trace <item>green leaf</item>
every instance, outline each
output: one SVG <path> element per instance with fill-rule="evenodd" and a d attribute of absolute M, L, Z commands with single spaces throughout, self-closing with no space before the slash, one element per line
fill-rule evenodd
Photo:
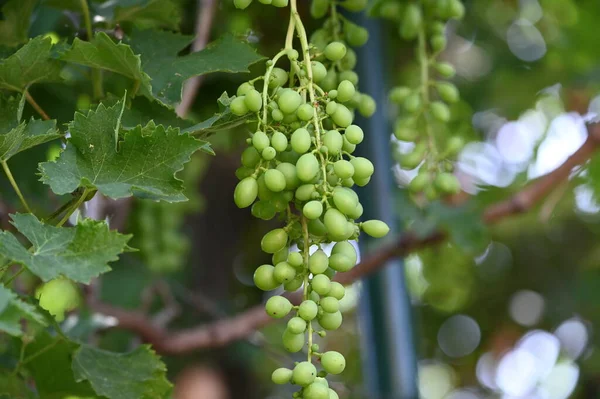
<path fill-rule="evenodd" d="M 54 337 L 45 332 L 35 337 L 37 338 L 26 347 L 25 359 L 35 356 L 34 360 L 27 363 L 26 367 L 30 372 L 35 382 L 36 389 L 42 399 L 63 399 L 69 396 L 77 396 L 83 398 L 92 398 L 96 396 L 93 390 L 88 382 L 79 382 L 75 380 L 72 365 L 72 360 L 74 352 L 78 349 L 80 345 L 74 342 L 65 340 L 60 337 Z"/>
<path fill-rule="evenodd" d="M 182 129 L 182 133 L 189 133 L 197 137 L 207 137 L 218 131 L 229 129 L 246 123 L 251 118 L 250 114 L 242 116 L 237 116 L 231 112 L 229 106 L 234 97 L 229 97 L 225 91 L 218 100 L 220 111 L 208 119 L 199 123 Z"/>
<path fill-rule="evenodd" d="M 263 59 L 250 45 L 237 39 L 230 35 L 226 35 L 217 41 L 212 43 L 204 50 L 180 57 L 176 55 L 191 42 L 191 37 L 163 31 L 147 30 L 135 30 L 128 41 L 134 52 L 142 55 L 142 68 L 152 79 L 152 94 L 156 99 L 171 106 L 181 101 L 183 83 L 189 78 L 215 72 L 228 72 L 232 73 L 247 72 L 249 66 Z"/>
<path fill-rule="evenodd" d="M 17 229 L 22 234 L 32 243 L 33 247 L 31 251 L 22 246 L 15 236 L 6 231 L 0 232 L 0 254 L 14 262 L 22 264 L 44 281 L 48 281 L 62 275 L 76 282 L 89 283 L 91 279 L 105 272 L 111 270 L 107 263 L 117 260 L 120 253 L 131 249 L 126 245 L 132 235 L 122 235 L 115 231 L 111 231 L 106 223 L 89 219 L 82 220 L 75 227 L 55 227 L 41 223 L 36 217 L 30 214 L 14 214 L 12 223 Z"/>
<path fill-rule="evenodd" d="M 31 15 L 37 0 L 9 0 L 2 8 L 1 13 L 3 17 L 0 23 L 0 46 L 14 47 L 27 42 Z"/>
<path fill-rule="evenodd" d="M 13 375 L 11 372 L 0 370 L 0 399 L 30 399 L 35 397 L 33 393 L 27 386 L 24 380 L 17 375 Z"/>
<path fill-rule="evenodd" d="M 479 254 L 489 243 L 489 233 L 481 218 L 481 213 L 469 206 L 453 207 L 447 206 L 440 203 L 436 202 L 431 204 L 428 210 L 428 219 L 434 221 L 437 226 L 448 233 L 452 242 L 453 242 L 464 251 L 472 255 Z"/>
<path fill-rule="evenodd" d="M 128 22 L 132 22 L 139 26 L 146 27 L 161 27 L 174 30 L 179 30 L 181 19 L 180 6 L 171 0 L 129 0 L 125 1 L 110 3 L 114 7 L 114 17 L 111 19 L 118 23 Z"/>
<path fill-rule="evenodd" d="M 41 325 L 46 325 L 43 315 L 38 312 L 35 307 L 19 299 L 16 293 L 5 287 L 0 284 L 0 331 L 7 333 L 14 336 L 22 336 L 21 320 L 26 319 L 37 323 Z"/>
<path fill-rule="evenodd" d="M 0 62 L 0 88 L 9 90 L 22 92 L 29 86 L 36 83 L 59 81 L 61 71 L 64 64 L 60 61 L 52 58 L 52 44 L 50 38 L 44 38 L 40 36 L 32 39 L 15 53 Z"/>
<path fill-rule="evenodd" d="M 110 399 L 163 399 L 169 392 L 172 387 L 166 377 L 166 367 L 155 353 L 146 345 L 139 347 L 133 351 L 124 354 L 109 352 L 86 345 L 82 345 L 76 352 L 73 359 L 73 369 L 76 381 L 89 381 L 94 390 L 97 394 Z"/>
<path fill-rule="evenodd" d="M 199 141 L 188 135 L 179 133 L 179 129 L 167 128 L 150 123 L 144 127 L 139 126 L 132 130 L 125 132 L 121 142 L 118 138 L 121 118 L 124 108 L 122 101 L 110 107 L 100 104 L 95 111 L 90 111 L 87 116 L 77 112 L 70 126 L 71 137 L 65 150 L 56 162 L 41 163 L 42 181 L 49 185 L 56 194 L 64 194 L 72 192 L 81 186 L 96 188 L 105 195 L 115 199 L 134 195 L 138 197 L 172 202 L 184 200 L 182 180 L 175 178 L 175 173 L 183 168 L 195 151 L 201 148 L 208 151 L 206 142 Z"/>
<path fill-rule="evenodd" d="M 115 43 L 108 35 L 103 32 L 98 32 L 91 41 L 83 41 L 77 38 L 74 41 L 71 49 L 62 54 L 61 59 L 67 62 L 78 64 L 94 68 L 104 69 L 127 77 L 140 83 L 142 88 L 148 92 L 151 92 L 150 79 L 148 75 L 142 71 L 140 56 L 135 54 L 129 45 L 121 43 Z"/>

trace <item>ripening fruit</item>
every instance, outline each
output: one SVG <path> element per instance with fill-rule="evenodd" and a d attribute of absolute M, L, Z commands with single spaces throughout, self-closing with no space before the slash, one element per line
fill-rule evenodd
<path fill-rule="evenodd" d="M 272 317 L 277 319 L 285 317 L 292 310 L 292 305 L 290 301 L 286 298 L 282 296 L 273 296 L 267 301 L 265 305 L 265 309 L 268 315 Z"/>
<path fill-rule="evenodd" d="M 271 5 L 275 6 L 280 8 L 287 7 L 289 3 L 289 0 L 272 0 Z"/>
<path fill-rule="evenodd" d="M 458 179 L 453 174 L 449 173 L 440 173 L 435 179 L 434 183 L 437 188 L 444 193 L 449 194 L 454 194 L 459 193 L 461 188 Z"/>
<path fill-rule="evenodd" d="M 336 271 L 341 272 L 346 272 L 352 269 L 356 265 L 350 258 L 343 254 L 337 253 L 339 254 L 334 254 L 330 256 L 329 260 L 329 264 L 330 268 Z"/>
<path fill-rule="evenodd" d="M 274 270 L 274 277 L 277 282 L 281 283 L 285 283 L 293 280 L 296 276 L 296 272 L 295 268 L 288 263 L 283 261 L 276 264 Z"/>
<path fill-rule="evenodd" d="M 280 110 L 285 114 L 291 114 L 295 112 L 302 102 L 302 98 L 299 93 L 291 89 L 283 89 L 280 93 L 277 102 Z"/>
<path fill-rule="evenodd" d="M 329 351 L 324 353 L 321 357 L 321 363 L 324 369 L 327 373 L 336 375 L 342 373 L 346 367 L 346 363 L 345 359 L 343 355 L 336 351 Z"/>
<path fill-rule="evenodd" d="M 293 353 L 298 352 L 304 347 L 305 341 L 305 334 L 303 333 L 298 334 L 294 334 L 286 328 L 282 336 L 282 341 L 285 349 L 289 352 Z"/>
<path fill-rule="evenodd" d="M 253 168 L 260 162 L 261 156 L 257 150 L 253 147 L 247 147 L 242 153 L 241 157 L 241 161 L 242 165 L 248 168 Z"/>
<path fill-rule="evenodd" d="M 345 216 L 338 210 L 334 208 L 331 208 L 326 211 L 324 218 L 324 224 L 327 229 L 329 236 L 335 241 L 339 241 L 344 240 L 348 237 L 347 230 L 347 220 Z"/>
<path fill-rule="evenodd" d="M 306 153 L 300 157 L 296 164 L 297 173 L 298 177 L 301 181 L 308 182 L 314 179 L 319 171 L 320 164 L 319 163 L 314 155 L 310 153 Z"/>
<path fill-rule="evenodd" d="M 338 101 L 343 102 L 349 101 L 354 95 L 356 91 L 354 84 L 353 84 L 348 80 L 342 80 L 339 84 L 337 90 L 338 93 L 337 98 Z"/>
<path fill-rule="evenodd" d="M 329 266 L 329 261 L 328 257 L 324 251 L 320 249 L 316 251 L 311 255 L 310 254 L 308 265 L 310 272 L 316 275 L 320 274 L 325 272 Z"/>
<path fill-rule="evenodd" d="M 293 370 L 292 381 L 294 384 L 302 386 L 307 386 L 314 382 L 317 375 L 317 371 L 314 365 L 308 361 L 304 361 L 297 364 Z"/>
<path fill-rule="evenodd" d="M 297 199 L 301 201 L 307 201 L 311 199 L 314 192 L 315 194 L 316 192 L 314 184 L 304 184 L 297 188 L 294 195 L 296 199 Z"/>
<path fill-rule="evenodd" d="M 314 111 L 315 111 L 312 105 L 306 103 L 302 105 L 297 109 L 296 113 L 299 119 L 303 121 L 307 121 L 312 119 L 314 115 Z"/>
<path fill-rule="evenodd" d="M 264 235 L 261 241 L 261 247 L 264 252 L 272 254 L 280 250 L 286 246 L 288 239 L 288 235 L 286 231 L 282 228 L 278 228 L 271 231 Z"/>
<path fill-rule="evenodd" d="M 256 179 L 250 176 L 245 178 L 238 183 L 234 191 L 234 201 L 236 205 L 240 208 L 244 208 L 248 207 L 256 200 L 258 193 L 258 184 Z"/>
<path fill-rule="evenodd" d="M 241 97 L 237 97 L 230 103 L 230 108 L 233 114 L 240 116 L 245 115 L 249 111 L 247 106 L 245 102 L 245 96 L 239 96 Z"/>
<path fill-rule="evenodd" d="M 448 122 L 450 118 L 450 111 L 448 107 L 445 103 L 438 101 L 434 101 L 436 102 L 431 103 L 431 113 L 433 117 L 441 122 Z"/>
<path fill-rule="evenodd" d="M 459 92 L 455 85 L 451 83 L 447 82 L 437 82 L 435 86 L 441 98 L 445 101 L 449 103 L 456 103 L 459 99 Z"/>
<path fill-rule="evenodd" d="M 345 136 L 348 141 L 352 144 L 357 145 L 361 143 L 363 141 L 364 137 L 364 133 L 362 129 L 358 126 L 356 125 L 351 125 L 346 128 L 345 132 Z"/>
<path fill-rule="evenodd" d="M 363 93 L 360 97 L 360 101 L 358 105 L 358 109 L 360 113 L 363 117 L 369 117 L 373 115 L 375 113 L 376 109 L 376 103 L 374 99 L 370 96 Z"/>
<path fill-rule="evenodd" d="M 458 19 L 462 19 L 464 15 L 465 11 L 465 10 L 464 6 L 460 0 L 449 0 L 448 9 L 448 16 L 451 18 Z"/>
<path fill-rule="evenodd" d="M 300 305 L 298 309 L 298 316 L 307 321 L 311 321 L 317 316 L 318 310 L 318 306 L 314 301 L 310 300 L 304 300 Z"/>
<path fill-rule="evenodd" d="M 273 69 L 271 73 L 269 84 L 269 88 L 274 88 L 282 86 L 287 82 L 289 77 L 287 72 L 281 68 L 273 68 Z"/>
<path fill-rule="evenodd" d="M 334 123 L 339 126 L 345 128 L 351 124 L 353 120 L 353 116 L 350 110 L 344 105 L 338 104 L 335 111 L 331 116 Z"/>
<path fill-rule="evenodd" d="M 398 87 L 394 87 L 390 92 L 389 97 L 390 101 L 396 104 L 402 104 L 405 99 L 412 93 L 412 91 L 409 87 L 399 86 Z"/>
<path fill-rule="evenodd" d="M 261 131 L 256 131 L 252 137 L 252 144 L 254 147 L 258 152 L 262 152 L 264 149 L 270 145 L 270 142 L 269 138 L 266 133 L 265 133 Z"/>
<path fill-rule="evenodd" d="M 353 266 L 356 264 L 358 257 L 356 250 L 350 242 L 346 241 L 340 241 L 333 246 L 331 253 L 332 255 L 341 254 L 349 258 Z"/>
<path fill-rule="evenodd" d="M 331 288 L 331 283 L 330 278 L 323 274 L 317 274 L 312 278 L 311 282 L 311 286 L 314 292 L 320 295 L 327 295 Z"/>
<path fill-rule="evenodd" d="M 405 99 L 403 104 L 405 109 L 410 113 L 415 113 L 421 106 L 421 98 L 419 94 L 417 93 L 413 93 L 408 96 Z"/>
<path fill-rule="evenodd" d="M 253 89 L 251 89 L 245 94 L 244 98 L 244 102 L 248 110 L 252 112 L 258 112 L 262 107 L 262 99 L 261 95 L 257 90 Z"/>
<path fill-rule="evenodd" d="M 418 130 L 410 123 L 403 119 L 398 119 L 395 124 L 394 129 L 394 135 L 398 140 L 405 141 L 415 141 L 419 134 Z"/>
<path fill-rule="evenodd" d="M 356 197 L 351 194 L 352 190 L 345 188 L 340 187 L 336 187 L 333 192 L 333 201 L 336 208 L 341 212 L 346 215 L 352 213 L 358 204 Z"/>
<path fill-rule="evenodd" d="M 323 211 L 323 205 L 320 201 L 314 200 L 305 204 L 302 210 L 305 217 L 312 220 L 318 218 L 322 215 Z"/>
<path fill-rule="evenodd" d="M 335 298 L 329 296 L 324 298 L 320 300 L 320 305 L 323 310 L 324 311 L 328 313 L 334 313 L 338 311 L 339 309 L 339 301 Z M 327 276 L 322 275 L 325 277 Z"/>
<path fill-rule="evenodd" d="M 456 72 L 454 68 L 451 64 L 444 62 L 439 62 L 434 65 L 435 69 L 437 70 L 440 75 L 446 78 L 452 78 L 455 74 Z"/>
<path fill-rule="evenodd" d="M 326 15 L 329 8 L 329 0 L 313 0 L 311 3 L 310 13 L 313 18 L 318 19 L 323 17 Z"/>
<path fill-rule="evenodd" d="M 464 146 L 464 140 L 460 137 L 454 136 L 449 139 L 446 144 L 446 151 L 449 156 L 456 155 Z"/>
<path fill-rule="evenodd" d="M 290 139 L 292 150 L 299 154 L 305 154 L 309 149 L 311 145 L 311 138 L 310 134 L 306 128 L 300 128 L 295 130 Z"/>
<path fill-rule="evenodd" d="M 287 328 L 291 333 L 296 334 L 302 334 L 306 330 L 307 324 L 305 320 L 299 317 L 294 317 L 289 320 L 287 324 Z"/>
<path fill-rule="evenodd" d="M 282 385 L 286 384 L 290 382 L 292 377 L 293 371 L 289 369 L 285 368 L 279 368 L 274 371 L 273 372 L 271 377 L 272 381 L 276 384 Z"/>
<path fill-rule="evenodd" d="M 376 238 L 381 238 L 388 234 L 389 230 L 389 226 L 384 222 L 379 220 L 369 220 L 361 223 L 361 227 L 364 232 L 370 236 Z"/>
<path fill-rule="evenodd" d="M 303 257 L 301 253 L 299 252 L 290 252 L 292 253 L 288 253 L 287 262 L 291 265 L 296 268 L 303 266 Z"/>
<path fill-rule="evenodd" d="M 417 37 L 418 32 L 421 27 L 423 20 L 421 9 L 417 4 L 411 3 L 406 6 L 403 17 L 402 22 L 400 26 L 400 33 L 401 37 L 407 40 L 411 40 Z"/>
<path fill-rule="evenodd" d="M 368 30 L 360 26 L 348 23 L 346 23 L 345 28 L 345 32 L 346 40 L 349 45 L 357 47 L 363 46 L 368 41 L 369 35 Z"/>
<path fill-rule="evenodd" d="M 261 157 L 266 160 L 268 161 L 273 160 L 276 156 L 277 152 L 273 147 L 269 146 L 268 145 L 261 153 Z"/>
<path fill-rule="evenodd" d="M 288 140 L 285 134 L 282 133 L 277 131 L 277 132 L 273 133 L 272 138 L 271 136 L 270 142 L 271 146 L 278 152 L 284 152 L 287 148 L 288 144 Z"/>
<path fill-rule="evenodd" d="M 345 296 L 345 289 L 343 285 L 337 282 L 331 282 L 331 286 L 330 291 L 328 295 L 340 300 Z"/>
<path fill-rule="evenodd" d="M 336 330 L 341 326 L 343 318 L 341 312 L 340 311 L 333 313 L 325 313 L 321 314 L 318 320 L 319 325 L 326 330 Z"/>
<path fill-rule="evenodd" d="M 288 247 L 285 247 L 280 250 L 274 253 L 272 257 L 272 261 L 274 265 L 276 265 L 287 260 L 289 249 Z"/>
<path fill-rule="evenodd" d="M 72 310 L 79 306 L 80 302 L 80 294 L 76 284 L 66 278 L 59 277 L 45 283 L 36 290 L 36 297 L 39 301 L 39 305 L 50 313 L 59 322 L 64 320 L 64 313 Z"/>
<path fill-rule="evenodd" d="M 323 384 L 318 382 L 314 382 L 307 386 L 302 392 L 302 399 L 329 399 L 330 395 L 329 394 L 329 388 Z"/>
<path fill-rule="evenodd" d="M 345 55 L 347 50 L 345 45 L 343 43 L 334 41 L 328 44 L 325 49 L 324 53 L 327 59 L 331 61 L 338 61 L 342 59 Z"/>
<path fill-rule="evenodd" d="M 447 40 L 445 36 L 442 34 L 435 34 L 431 39 L 431 45 L 434 52 L 439 52 L 445 49 L 447 44 Z"/>
<path fill-rule="evenodd" d="M 265 265 L 260 266 L 256 269 L 253 277 L 254 283 L 258 288 L 264 291 L 270 291 L 276 288 L 280 285 L 274 278 L 274 267 L 271 265 Z"/>
<path fill-rule="evenodd" d="M 355 157 L 350 161 L 354 167 L 355 172 L 353 177 L 356 182 L 356 179 L 364 179 L 369 178 L 373 175 L 374 171 L 374 167 L 371 161 L 366 158 L 362 157 Z"/>
<path fill-rule="evenodd" d="M 280 171 L 276 169 L 270 169 L 265 172 L 265 184 L 268 189 L 274 192 L 280 192 L 284 190 L 286 186 L 286 180 L 284 174 Z"/>
<path fill-rule="evenodd" d="M 345 70 L 339 74 L 339 79 L 340 81 L 345 80 L 349 80 L 352 84 L 356 86 L 358 83 L 359 78 L 357 73 L 353 71 L 349 70 Z"/>
<path fill-rule="evenodd" d="M 329 388 L 329 398 L 327 399 L 339 399 L 339 397 L 338 395 L 333 389 Z"/>
<path fill-rule="evenodd" d="M 350 161 L 344 160 L 339 160 L 334 163 L 334 172 L 340 179 L 344 179 L 351 178 L 354 174 L 354 167 Z"/>
<path fill-rule="evenodd" d="M 341 6 L 349 11 L 353 12 L 357 12 L 362 10 L 365 9 L 368 3 L 368 0 L 346 0 L 340 3 Z"/>
<path fill-rule="evenodd" d="M 293 280 L 284 284 L 284 289 L 287 291 L 293 292 L 297 290 L 302 286 L 304 281 L 303 277 L 299 276 L 298 276 Z"/>
<path fill-rule="evenodd" d="M 335 156 L 339 154 L 342 149 L 343 143 L 343 138 L 341 134 L 336 130 L 329 130 L 324 134 L 322 139 L 323 145 L 327 147 L 329 154 L 333 155 Z"/>
<path fill-rule="evenodd" d="M 234 6 L 239 9 L 244 9 L 248 7 L 252 2 L 252 0 L 234 0 Z"/>
<path fill-rule="evenodd" d="M 426 173 L 420 173 L 411 180 L 408 186 L 408 188 L 411 192 L 416 193 L 422 192 L 426 187 L 430 184 L 431 178 L 430 174 L 425 172 Z"/>

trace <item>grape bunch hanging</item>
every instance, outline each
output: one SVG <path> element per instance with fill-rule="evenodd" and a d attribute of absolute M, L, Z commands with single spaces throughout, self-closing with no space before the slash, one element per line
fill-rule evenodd
<path fill-rule="evenodd" d="M 313 342 L 314 335 L 325 336 L 326 331 L 338 329 L 342 322 L 339 302 L 345 295 L 344 287 L 331 279 L 338 272 L 345 272 L 353 268 L 357 261 L 357 253 L 349 240 L 357 239 L 361 231 L 378 239 L 388 233 L 389 227 L 380 220 L 356 221 L 362 216 L 363 208 L 352 186 L 366 186 L 375 170 L 371 160 L 353 155 L 357 145 L 364 141 L 363 129 L 353 123 L 355 110 L 369 117 L 375 110 L 374 99 L 357 91 L 358 76 L 352 70 L 357 58 L 347 44 L 364 44 L 368 35 L 364 29 L 339 18 L 334 1 L 324 0 L 313 2 L 311 12 L 316 17 L 328 16 L 323 27 L 313 35 L 314 44 L 310 44 L 296 5 L 296 0 L 291 0 L 289 26 L 284 48 L 266 63 L 266 74 L 241 85 L 230 105 L 231 112 L 239 116 L 246 115 L 256 122 L 256 128 L 248 139 L 237 174 L 240 180 L 234 192 L 234 201 L 239 208 L 251 207 L 253 216 L 266 220 L 278 216 L 286 225 L 266 233 L 261 242 L 262 250 L 272 255 L 272 264 L 261 265 L 254 273 L 254 282 L 260 290 L 269 291 L 282 287 L 289 292 L 302 291 L 302 302 L 296 307 L 284 296 L 272 296 L 266 303 L 266 311 L 271 317 L 279 319 L 290 316 L 283 337 L 284 347 L 292 353 L 307 349 L 307 360 L 296 364 L 293 369 L 279 368 L 273 372 L 272 379 L 277 384 L 291 383 L 300 387 L 293 397 L 308 399 L 338 399 L 325 378 L 329 374 L 340 374 L 346 366 L 343 355 L 334 351 L 320 352 L 317 344 Z M 340 3 L 355 12 L 365 5 L 365 1 L 348 1 Z M 288 5 L 288 1 L 263 0 L 259 2 L 280 6 Z M 238 8 L 246 8 L 252 1 L 235 0 Z M 329 257 L 321 247 L 335 242 Z M 300 43 L 300 53 L 293 46 L 296 36 Z M 295 244 L 299 250 L 289 250 Z"/>

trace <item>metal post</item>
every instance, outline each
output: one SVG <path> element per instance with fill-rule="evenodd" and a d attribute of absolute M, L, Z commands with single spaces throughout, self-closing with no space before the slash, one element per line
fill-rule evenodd
<path fill-rule="evenodd" d="M 359 323 L 361 330 L 363 366 L 368 399 L 418 399 L 416 350 L 410 299 L 407 292 L 402 260 L 389 261 L 381 271 L 363 281 L 359 310 Z M 360 77 L 359 85 L 361 90 L 373 96 L 378 105 L 376 113 L 370 118 L 362 119 L 358 122 L 365 132 L 366 141 L 358 147 L 360 154 L 372 160 L 375 166 L 375 172 L 370 183 L 359 191 L 364 208 L 363 220 L 376 218 L 385 221 L 391 228 L 390 236 L 398 232 L 398 219 L 395 212 L 390 136 L 391 130 L 387 113 L 387 91 L 385 83 L 387 57 L 385 56 L 381 22 L 364 16 L 348 15 L 358 24 L 368 29 L 370 36 L 368 44 L 356 50 L 358 62 L 357 71 Z M 360 243 L 361 250 L 366 253 L 374 242 L 366 238 L 361 238 Z"/>

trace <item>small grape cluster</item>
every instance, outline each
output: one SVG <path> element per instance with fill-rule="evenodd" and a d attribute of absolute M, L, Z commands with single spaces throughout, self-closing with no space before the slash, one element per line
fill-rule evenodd
<path fill-rule="evenodd" d="M 335 274 L 353 269 L 357 262 L 357 252 L 349 241 L 357 239 L 361 230 L 372 237 L 384 237 L 390 228 L 380 220 L 357 221 L 364 211 L 358 197 L 351 187 L 367 185 L 374 171 L 374 166 L 367 158 L 351 155 L 364 138 L 364 131 L 353 123 L 354 116 L 352 104 L 357 91 L 354 82 L 343 78 L 332 90 L 327 91 L 321 86 L 329 74 L 325 62 L 333 69 L 348 53 L 348 47 L 340 41 L 331 41 L 320 51 L 309 44 L 305 29 L 296 8 L 296 0 L 290 0 L 291 13 L 285 48 L 267 62 L 266 74 L 239 85 L 236 96 L 230 103 L 230 112 L 240 116 L 247 115 L 257 126 L 241 156 L 242 166 L 235 172 L 240 180 L 234 191 L 234 201 L 239 208 L 251 207 L 253 216 L 266 220 L 279 216 L 286 226 L 269 231 L 261 240 L 261 250 L 272 255 L 272 264 L 261 265 L 254 273 L 254 281 L 259 290 L 270 291 L 282 286 L 285 291 L 294 292 L 302 288 L 302 302 L 296 307 L 286 297 L 278 295 L 270 297 L 264 306 L 271 317 L 281 319 L 293 313 L 283 334 L 283 346 L 292 353 L 308 348 L 307 360 L 296 364 L 293 369 L 279 368 L 272 373 L 272 380 L 278 384 L 292 383 L 301 387 L 293 397 L 308 399 L 334 399 L 339 397 L 328 385 L 326 375 L 342 373 L 346 364 L 343 355 L 334 351 L 320 352 L 313 335 L 326 336 L 326 331 L 338 329 L 343 321 L 339 302 L 345 295 L 344 285 L 332 280 Z M 302 57 L 293 47 L 295 33 L 300 40 Z M 323 244 L 334 243 L 329 257 L 323 249 Z M 312 358 L 320 359 L 322 370 L 318 371 Z M 289 68 L 279 67 L 287 58 Z M 290 250 L 294 243 L 299 250 Z M 360 103 L 353 103 L 360 110 Z"/>
<path fill-rule="evenodd" d="M 440 152 L 436 143 L 443 138 L 436 131 L 436 126 L 449 123 L 451 116 L 449 105 L 459 101 L 459 92 L 455 85 L 442 79 L 452 78 L 455 74 L 455 69 L 450 63 L 437 61 L 438 55 L 446 48 L 447 42 L 445 34 L 447 20 L 460 19 L 464 16 L 464 7 L 460 0 L 416 0 L 405 2 L 394 0 L 383 0 L 375 10 L 377 15 L 393 20 L 399 27 L 399 35 L 406 40 L 417 40 L 417 57 L 420 67 L 420 83 L 417 87 L 397 86 L 390 91 L 390 101 L 401 106 L 401 112 L 394 125 L 394 135 L 399 141 L 415 143 L 414 148 L 407 154 L 396 152 L 396 158 L 401 168 L 411 170 L 423 164 L 408 186 L 409 190 L 415 194 L 422 193 L 429 199 L 435 199 L 441 194 L 454 194 L 460 192 L 460 185 L 457 179 L 452 173 L 453 166 L 449 159 L 457 154 L 464 147 L 463 139 L 455 135 L 444 139 L 444 147 Z M 432 72 L 437 74 L 441 80 L 430 79 Z"/>

